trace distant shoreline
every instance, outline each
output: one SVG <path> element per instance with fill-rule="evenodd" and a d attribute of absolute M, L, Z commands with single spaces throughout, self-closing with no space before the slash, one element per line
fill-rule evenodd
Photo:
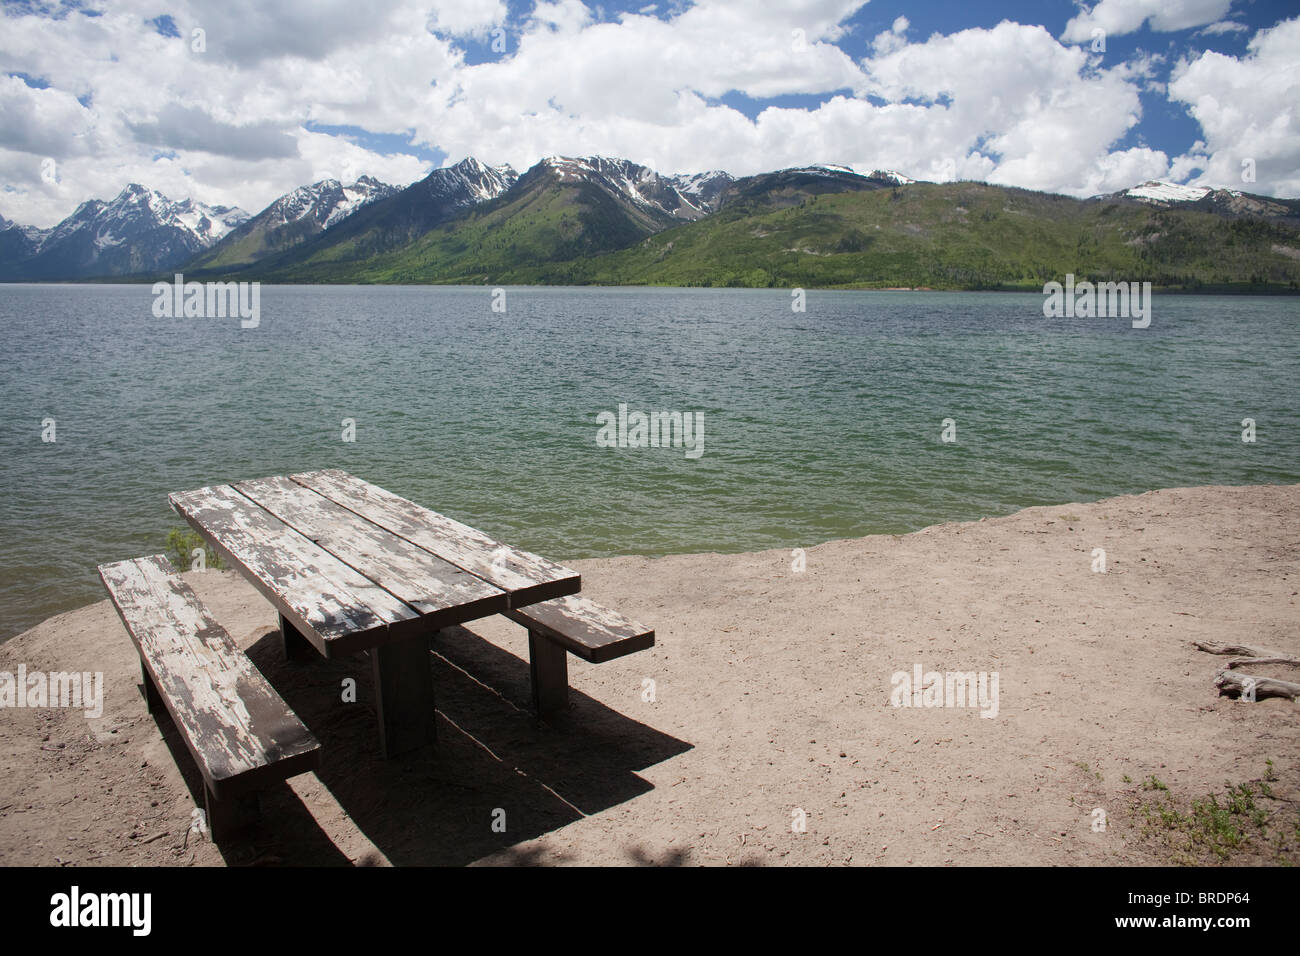
<path fill-rule="evenodd" d="M 785 291 L 796 286 L 690 285 L 675 285 L 651 283 L 626 283 L 614 285 L 598 283 L 492 282 L 488 281 L 478 283 L 445 281 L 415 282 L 294 282 L 260 279 L 253 275 L 234 273 L 208 274 L 185 274 L 187 281 L 206 282 L 254 281 L 267 286 L 290 288 L 370 287 L 389 288 L 457 287 L 466 288 L 635 289 L 774 291 Z M 921 287 L 862 285 L 810 285 L 798 286 L 808 291 L 868 292 L 1001 293 L 1043 294 L 1040 286 Z M 1224 286 L 1193 287 L 1152 285 L 1152 291 L 1159 294 L 1287 297 L 1300 295 L 1299 287 L 1243 283 Z M 157 282 L 174 280 L 175 272 L 161 275 L 50 280 L 0 280 L 0 286 L 83 286 L 106 285 L 151 285 Z M 1087 276 L 1080 276 L 1079 281 L 1087 280 Z"/>
<path fill-rule="evenodd" d="M 1121 495 L 1099 499 L 1093 502 L 1065 502 L 1058 505 L 1031 505 L 1003 514 L 991 514 L 973 518 L 929 524 L 913 530 L 894 533 L 883 531 L 862 536 L 834 537 L 804 545 L 805 548 L 831 546 L 839 543 L 885 537 L 896 538 L 926 533 L 936 529 L 1008 519 L 1029 510 L 1048 508 L 1068 509 L 1097 506 L 1108 501 L 1134 497 L 1134 495 Z M 727 550 L 679 551 L 662 554 L 621 554 L 608 557 L 586 558 L 574 558 L 563 555 L 556 556 L 568 564 L 627 560 L 654 561 L 670 558 L 689 558 L 707 555 L 722 557 L 735 557 L 765 553 L 770 550 Z M 82 611 L 98 602 L 71 604 L 65 607 L 36 612 L 39 616 L 36 621 L 8 634 L 0 633 L 0 648 L 63 615 Z M 1287 483 L 1270 484 L 1190 486 L 1165 488 L 1157 491 L 1173 492 L 1195 489 L 1270 489 L 1300 488 Z"/>

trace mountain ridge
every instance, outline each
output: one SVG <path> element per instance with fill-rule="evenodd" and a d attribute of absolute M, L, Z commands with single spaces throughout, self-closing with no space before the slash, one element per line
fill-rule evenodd
<path fill-rule="evenodd" d="M 740 285 L 785 282 L 855 286 L 1021 287 L 1040 274 L 1085 270 L 1089 243 L 1105 247 L 1104 268 L 1135 274 L 1144 270 L 1178 287 L 1202 282 L 1291 287 L 1300 255 L 1300 201 L 1151 180 L 1118 192 L 1082 199 L 978 183 L 925 183 L 887 169 L 862 173 L 842 164 L 816 163 L 736 178 L 723 170 L 669 176 L 625 158 L 546 156 L 523 173 L 468 157 L 399 190 L 366 176 L 348 186 L 329 179 L 290 191 L 252 218 L 242 211 L 175 202 L 170 221 L 187 227 L 199 247 L 164 267 L 137 256 L 139 278 L 179 266 L 191 277 L 249 278 L 275 282 L 575 282 Z M 34 246 L 39 250 L 87 231 L 65 227 L 70 221 L 103 218 L 105 203 L 89 199 L 69 219 L 43 234 L 0 218 L 0 277 L 10 257 Z M 1015 207 L 1024 227 L 1061 265 L 1040 262 L 1003 220 L 1003 210 Z M 134 184 L 118 195 L 153 209 L 171 201 Z M 1071 253 L 1062 231 L 1091 230 L 1094 237 L 1077 236 Z M 1253 265 L 1235 254 L 1243 242 L 1259 257 Z M 964 200 L 979 201 L 979 219 L 972 225 Z M 1174 251 L 1172 235 L 1196 238 L 1192 245 Z M 907 251 L 903 259 L 878 255 L 885 248 Z M 690 263 L 678 255 L 686 245 L 696 250 Z M 787 234 L 787 244 L 774 247 L 769 236 Z M 1179 263 L 1195 266 L 1185 275 L 1176 271 Z M 1241 274 L 1224 273 L 1227 261 Z"/>
<path fill-rule="evenodd" d="M 210 206 L 189 198 L 177 202 L 138 183 L 129 183 L 112 201 L 93 199 L 82 202 L 72 214 L 47 231 L 12 225 L 0 231 L 0 250 L 15 257 L 0 259 L 0 279 L 62 279 L 150 272 L 188 258 L 215 243 L 249 218 L 249 214 L 238 207 Z"/>
<path fill-rule="evenodd" d="M 368 204 L 393 195 L 398 188 L 363 175 L 349 186 L 330 178 L 297 188 L 281 196 L 184 265 L 191 269 L 203 269 L 239 267 L 250 264 L 269 255 L 295 246 L 330 228 Z"/>
<path fill-rule="evenodd" d="M 380 255 L 394 248 L 414 241 L 439 224 L 479 204 L 495 198 L 513 186 L 519 177 L 509 165 L 489 166 L 471 156 L 454 165 L 434 169 L 421 180 L 358 208 L 345 218 L 290 248 L 251 263 L 249 267 L 266 272 L 297 262 L 352 263 Z M 202 274 L 205 265 L 198 261 L 192 271 Z"/>

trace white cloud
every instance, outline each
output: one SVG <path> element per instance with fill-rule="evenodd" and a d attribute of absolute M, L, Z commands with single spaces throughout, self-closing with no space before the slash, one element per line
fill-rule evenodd
<path fill-rule="evenodd" d="M 300 161 L 304 169 L 311 172 L 298 184 L 330 177 L 344 183 L 354 182 L 363 175 L 371 175 L 387 183 L 406 184 L 419 178 L 428 171 L 426 163 L 408 154 L 380 155 L 337 136 L 312 132 L 300 127 L 295 133 Z"/>
<path fill-rule="evenodd" d="M 88 198 L 110 198 L 130 181 L 145 183 L 172 197 L 239 206 L 254 212 L 293 187 L 350 170 L 400 184 L 419 178 L 427 165 L 409 155 L 391 157 L 341 138 L 306 133 L 305 123 L 355 125 L 380 132 L 403 133 L 432 102 L 430 83 L 451 77 L 464 61 L 450 39 L 430 33 L 427 9 L 415 2 L 368 5 L 331 0 L 324 5 L 304 2 L 206 5 L 179 0 L 168 5 L 181 38 L 163 37 L 146 23 L 162 11 L 148 0 L 121 0 L 94 18 L 74 12 L 62 20 L 6 14 L 0 21 L 0 62 L 5 72 L 22 72 L 49 83 L 49 89 L 35 90 L 12 76 L 0 79 L 0 212 L 19 222 L 48 227 Z M 494 21 L 496 4 L 466 4 L 453 22 L 458 31 Z M 40 173 L 46 156 L 57 160 L 58 182 L 48 182 Z M 189 39 L 195 25 L 206 31 L 206 50 L 196 53 Z"/>
<path fill-rule="evenodd" d="M 1139 119 L 1138 83 L 1147 82 L 1156 58 L 1099 70 L 1078 48 L 1063 46 L 1042 28 L 1010 23 L 907 43 L 905 17 L 875 41 L 875 56 L 858 64 L 821 38 L 838 32 L 835 17 L 852 8 L 810 4 L 821 17 L 782 8 L 757 16 L 753 9 L 717 3 L 698 6 L 669 22 L 636 16 L 567 30 L 525 29 L 514 56 L 460 70 L 456 92 L 428 113 L 418 134 L 456 155 L 476 152 L 523 167 L 550 153 L 625 155 L 673 172 L 722 167 L 740 175 L 823 159 L 868 168 L 883 166 L 924 178 L 977 178 L 1085 195 L 1110 186 L 1127 170 L 1139 168 L 1144 177 L 1167 172 L 1164 154 L 1148 149 L 1109 151 Z M 736 89 L 756 98 L 781 94 L 844 91 L 815 109 L 767 107 L 752 121 L 737 110 L 710 101 Z M 801 22 L 808 42 L 802 49 L 787 40 Z M 731 36 L 735 42 L 719 46 L 718 35 Z M 883 105 L 866 100 L 868 92 L 886 101 Z"/>
<path fill-rule="evenodd" d="M 1117 66 L 1114 71 L 1119 75 L 1139 82 L 1143 89 L 1163 95 L 1166 93 L 1166 84 L 1156 79 L 1167 59 L 1164 55 L 1138 51 L 1132 59 Z"/>
<path fill-rule="evenodd" d="M 1094 29 L 1101 29 L 1105 34 L 1116 36 L 1135 32 L 1148 22 L 1154 32 L 1172 32 L 1212 23 L 1221 19 L 1229 10 L 1232 0 L 1101 0 L 1094 7 L 1084 9 L 1067 23 L 1063 36 L 1067 42 L 1084 42 L 1092 39 Z"/>
<path fill-rule="evenodd" d="M 416 123 L 417 136 L 454 156 L 471 154 L 525 168 L 544 155 L 597 153 L 655 159 L 662 171 L 690 171 L 721 166 L 737 172 L 755 172 L 787 157 L 806 162 L 798 143 L 763 142 L 761 122 L 751 122 L 739 111 L 710 102 L 737 90 L 756 100 L 784 94 L 820 94 L 864 88 L 865 76 L 851 58 L 827 39 L 841 35 L 840 22 L 862 4 L 860 0 L 815 0 L 772 6 L 713 1 L 699 3 L 669 21 L 628 13 L 617 22 L 587 23 L 582 5 L 571 0 L 561 6 L 549 4 L 512 39 L 510 56 L 458 70 L 453 81 Z"/>
<path fill-rule="evenodd" d="M 1228 20 L 1222 20 L 1210 24 L 1197 32 L 1198 35 L 1219 35 L 1236 32 L 1246 32 L 1249 28 L 1244 24 L 1239 22 Z"/>
<path fill-rule="evenodd" d="M 538 0 L 531 16 L 532 21 L 537 24 L 543 24 L 553 29 L 572 34 L 595 20 L 592 13 L 580 0 Z"/>
<path fill-rule="evenodd" d="M 1061 45 L 1042 28 L 1004 22 L 990 30 L 969 30 L 912 44 L 867 64 L 872 92 L 894 101 L 910 98 L 924 105 L 923 111 L 908 115 L 907 127 L 897 139 L 897 148 L 910 153 L 911 144 L 940 136 L 959 177 L 972 176 L 971 166 L 986 168 L 989 181 L 1081 195 L 1099 191 L 1098 184 L 1109 183 L 1115 171 L 1140 156 L 1142 168 L 1157 168 L 1163 155 L 1149 151 L 1127 158 L 1111 157 L 1110 150 L 1140 118 L 1140 104 L 1129 66 L 1106 70 L 1093 67 L 1082 50 Z M 903 155 L 890 162 L 902 170 L 925 157 Z"/>
<path fill-rule="evenodd" d="M 81 155 L 93 149 L 96 144 L 94 116 L 69 93 L 56 89 L 38 89 L 30 87 L 19 77 L 0 76 L 0 147 L 21 151 L 40 157 Z"/>
<path fill-rule="evenodd" d="M 1008 22 L 910 42 L 906 16 L 874 38 L 854 38 L 872 54 L 857 62 L 836 44 L 865 0 L 796 0 L 778 5 L 722 0 L 660 6 L 662 17 L 627 12 L 609 21 L 579 0 L 545 0 L 521 17 L 508 19 L 499 1 L 440 3 L 433 14 L 423 0 L 388 0 L 373 7 L 349 2 L 209 5 L 177 0 L 168 5 L 182 39 L 162 37 L 144 23 L 162 12 L 155 0 L 120 0 L 98 17 L 5 16 L 0 41 L 4 71 L 42 77 L 51 88 L 39 91 L 12 77 L 0 80 L 0 210 L 20 222 L 48 226 L 87 198 L 113 196 L 127 181 L 141 181 L 168 194 L 257 210 L 290 188 L 325 177 L 351 180 L 364 173 L 401 185 L 426 171 L 418 159 L 309 129 L 312 124 L 363 128 L 461 156 L 527 167 L 543 156 L 558 153 L 626 156 L 671 173 L 723 168 L 740 175 L 820 160 L 892 169 L 923 179 L 972 178 L 1084 196 L 1190 170 L 1191 153 L 1171 167 L 1163 151 L 1125 143 L 1141 115 L 1140 90 L 1161 90 L 1163 56 L 1142 53 L 1113 67 L 1037 27 Z M 1266 83 L 1263 72 L 1294 76 L 1295 49 L 1267 39 L 1242 61 L 1209 53 L 1179 68 L 1178 98 L 1206 127 L 1204 162 L 1225 165 L 1218 153 L 1251 135 L 1262 158 L 1274 157 L 1295 176 L 1290 86 Z M 1165 8 L 1103 0 L 1074 20 L 1106 21 L 1113 31 L 1219 20 L 1229 3 L 1191 0 Z M 469 37 L 484 51 L 488 30 L 507 28 L 506 53 L 470 66 L 459 44 Z M 810 95 L 825 100 L 817 107 L 770 105 L 751 115 L 721 102 L 740 93 L 742 106 L 777 96 Z M 191 51 L 188 30 L 200 22 L 207 33 L 207 52 Z M 58 160 L 59 181 L 42 180 L 40 162 L 48 154 Z"/>
<path fill-rule="evenodd" d="M 911 24 L 905 16 L 899 16 L 893 23 L 891 29 L 887 31 L 883 31 L 874 38 L 872 46 L 875 55 L 880 56 L 885 55 L 899 49 L 906 44 L 905 33 Z"/>
<path fill-rule="evenodd" d="M 1199 185 L 1226 186 L 1269 195 L 1294 196 L 1300 192 L 1300 17 L 1257 32 L 1249 42 L 1247 56 L 1238 58 L 1211 51 L 1175 66 L 1169 85 L 1170 99 L 1184 103 L 1202 128 L 1205 140 L 1175 162 L 1175 168 L 1187 176 L 1196 165 L 1202 170 L 1195 182 Z M 1257 182 L 1242 182 L 1243 161 L 1253 160 Z"/>
<path fill-rule="evenodd" d="M 505 0 L 439 0 L 432 12 L 431 25 L 435 30 L 457 36 L 480 36 L 490 29 L 504 23 L 507 13 Z"/>

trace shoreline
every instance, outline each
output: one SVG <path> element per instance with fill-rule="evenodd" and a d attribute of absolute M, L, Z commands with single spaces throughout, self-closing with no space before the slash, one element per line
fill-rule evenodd
<path fill-rule="evenodd" d="M 788 291 L 788 286 L 730 285 L 679 285 L 655 283 L 624 283 L 616 285 L 597 283 L 545 283 L 485 281 L 479 282 L 449 281 L 409 282 L 308 282 L 276 281 L 238 272 L 197 272 L 187 275 L 190 280 L 198 282 L 254 281 L 261 285 L 288 288 L 360 288 L 375 287 L 398 288 L 455 288 L 622 289 L 659 289 L 681 291 Z M 1152 292 L 1167 295 L 1250 297 L 1292 297 L 1300 295 L 1300 288 L 1283 283 L 1242 283 L 1204 284 L 1196 287 L 1152 285 Z M 989 285 L 977 287 L 921 287 L 862 285 L 857 284 L 824 286 L 806 284 L 800 287 L 808 291 L 827 292 L 896 292 L 962 294 L 1013 293 L 1043 295 L 1042 287 L 1035 285 Z M 171 282 L 176 275 L 172 273 L 150 276 L 96 277 L 83 279 L 13 280 L 0 279 L 0 284 L 13 286 L 118 285 L 152 286 L 156 282 Z"/>
<path fill-rule="evenodd" d="M 598 666 L 570 658 L 573 707 L 562 720 L 544 725 L 528 714 L 528 653 L 522 628 L 497 618 L 439 635 L 433 660 L 440 716 L 436 749 L 387 763 L 376 757 L 367 669 L 351 658 L 289 667 L 278 660 L 275 612 L 232 571 L 185 574 L 218 618 L 323 743 L 323 767 L 266 796 L 266 821 L 253 838 L 220 849 L 187 836 L 197 776 L 172 731 L 146 715 L 134 651 L 107 600 L 54 616 L 0 646 L 0 669 L 102 671 L 104 714 L 25 709 L 0 710 L 0 745 L 15 768 L 0 793 L 0 864 L 108 863 L 121 865 L 631 863 L 1138 865 L 1201 861 L 1171 833 L 1153 833 L 1140 808 L 1154 798 L 1191 802 L 1231 783 L 1262 781 L 1272 760 L 1277 813 L 1291 813 L 1300 789 L 1300 706 L 1279 700 L 1247 702 L 1218 697 L 1212 678 L 1224 661 L 1191 648 L 1191 640 L 1244 643 L 1300 657 L 1300 485 L 1180 487 L 932 526 L 907 534 L 838 539 L 805 549 L 806 571 L 793 571 L 790 551 L 604 558 L 573 562 L 592 597 L 656 628 L 655 648 Z M 915 669 L 1000 675 L 996 709 L 893 702 L 894 679 Z M 1273 855 L 1251 843 L 1243 863 L 1300 862 L 1296 840 Z M 360 702 L 346 706 L 330 688 L 356 673 Z M 487 813 L 503 805 L 512 821 L 505 834 L 491 832 Z M 790 831 L 794 809 L 805 811 L 806 832 Z M 1104 832 L 1092 827 L 1098 807 L 1111 819 Z M 1093 571 L 1098 547 L 1106 552 L 1106 573 Z M 1144 790 L 1150 777 L 1168 791 Z"/>
<path fill-rule="evenodd" d="M 841 542 L 856 541 L 879 537 L 898 537 L 921 533 L 932 529 L 1009 517 L 1034 508 L 1070 507 L 1098 503 L 1115 498 L 1131 497 L 1149 492 L 1141 492 L 1136 494 L 1112 496 L 1091 502 L 1068 502 L 1061 504 L 1029 505 L 1015 511 L 925 525 L 910 531 L 891 532 L 883 531 L 865 535 L 829 538 L 810 545 L 805 544 L 797 546 L 803 550 Z M 743 550 L 715 550 L 617 555 L 606 555 L 584 558 L 559 557 L 554 560 L 570 566 L 587 563 L 631 559 L 652 560 L 701 556 L 734 557 L 791 550 L 779 548 L 768 548 L 757 551 Z M 90 601 L 47 612 L 34 612 L 42 615 L 35 623 L 6 636 L 0 633 L 0 648 L 45 625 L 52 619 L 97 605 L 103 601 Z M 1176 486 L 1153 490 L 1178 491 L 1208 488 L 1290 487 L 1284 484 L 1268 485 L 1228 485 Z M 96 578 L 95 591 L 102 594 L 102 587 Z M 161 543 L 151 552 L 146 547 L 145 552 L 152 553 L 163 549 Z M 883 290 L 858 290 L 863 291 L 887 291 Z"/>

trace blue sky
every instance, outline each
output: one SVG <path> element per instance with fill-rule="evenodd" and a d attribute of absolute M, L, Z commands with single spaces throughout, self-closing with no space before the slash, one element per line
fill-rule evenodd
<path fill-rule="evenodd" d="M 380 0 L 370 5 L 347 0 L 156 0 L 21 0 L 0 7 L 0 214 L 21 222 L 50 226 L 87 198 L 112 196 L 129 182 L 143 182 L 171 196 L 258 209 L 295 186 L 327 177 L 350 181 L 366 174 L 401 185 L 467 155 L 522 168 L 549 154 L 625 156 L 669 173 L 724 168 L 738 175 L 814 161 L 893 169 L 922 179 L 978 179 L 1077 195 L 1111 191 L 1153 178 L 1294 197 L 1300 189 L 1300 8 L 1273 0 L 1100 0 L 1096 3 L 815 0 L 586 3 L 576 0 Z"/>

